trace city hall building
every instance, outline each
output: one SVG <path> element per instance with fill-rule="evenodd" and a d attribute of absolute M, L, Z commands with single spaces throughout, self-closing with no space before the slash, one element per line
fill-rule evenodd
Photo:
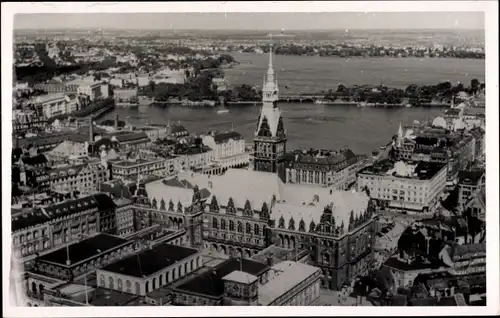
<path fill-rule="evenodd" d="M 146 222 L 152 222 L 153 218 L 167 226 L 187 229 L 186 238 L 191 246 L 209 249 L 213 252 L 248 259 L 273 244 L 293 252 L 297 255 L 308 254 L 308 263 L 321 269 L 319 284 L 324 288 L 337 290 L 357 276 L 366 273 L 372 258 L 371 248 L 375 241 L 374 205 L 365 191 L 351 192 L 334 190 L 307 184 L 285 184 L 285 163 L 286 137 L 280 110 L 277 106 L 277 83 L 274 78 L 271 56 L 264 88 L 264 103 L 255 134 L 254 146 L 254 169 L 228 169 L 223 175 L 209 175 L 195 172 L 181 173 L 175 178 L 156 181 L 143 186 L 140 211 L 145 217 Z"/>

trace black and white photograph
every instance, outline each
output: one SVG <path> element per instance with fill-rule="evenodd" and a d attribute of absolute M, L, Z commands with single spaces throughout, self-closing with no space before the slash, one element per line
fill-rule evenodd
<path fill-rule="evenodd" d="M 491 32 L 498 34 L 498 2 L 436 1 L 425 6 L 410 2 L 337 3 L 320 11 L 321 2 L 246 2 L 246 9 L 237 9 L 236 3 L 203 2 L 187 10 L 174 10 L 175 3 L 100 3 L 72 8 L 69 4 L 25 3 L 10 15 L 10 30 L 6 30 L 2 11 L 2 136 L 4 293 L 8 292 L 9 317 L 35 317 L 55 307 L 67 307 L 67 314 L 94 317 L 107 307 L 120 307 L 108 315 L 146 315 L 156 307 L 199 306 L 336 306 L 317 310 L 347 314 L 364 307 L 430 307 L 441 312 L 498 313 L 498 137 L 498 45 L 491 41 Z M 387 309 L 364 308 L 364 314 L 388 313 Z M 210 316 L 218 312 L 201 308 L 199 313 Z M 248 309 L 225 311 L 236 316 Z M 90 311 L 68 307 L 99 307 Z M 300 312 L 289 310 L 290 317 Z"/>

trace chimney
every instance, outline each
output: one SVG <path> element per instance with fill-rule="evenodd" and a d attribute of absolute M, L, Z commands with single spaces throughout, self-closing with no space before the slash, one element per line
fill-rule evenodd
<path fill-rule="evenodd" d="M 267 265 L 270 267 L 274 266 L 273 265 L 273 258 L 272 256 L 274 255 L 270 254 L 269 254 L 266 259 L 267 261 Z"/>
<path fill-rule="evenodd" d="M 93 132 L 93 123 L 92 116 L 89 116 L 89 142 L 92 143 L 93 143 L 94 139 Z"/>

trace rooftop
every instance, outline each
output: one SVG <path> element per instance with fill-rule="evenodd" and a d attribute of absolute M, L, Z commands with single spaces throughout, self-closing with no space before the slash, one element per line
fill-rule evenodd
<path fill-rule="evenodd" d="M 295 163 L 309 164 L 318 165 L 335 165 L 339 163 L 347 160 L 355 162 L 356 160 L 356 155 L 349 149 L 336 152 L 320 150 L 316 150 L 311 153 L 302 153 L 298 154 L 294 159 Z"/>
<path fill-rule="evenodd" d="M 231 131 L 233 132 L 227 132 L 215 134 L 213 137 L 215 142 L 218 144 L 224 143 L 231 139 L 236 140 L 241 140 L 244 138 L 237 132 Z"/>
<path fill-rule="evenodd" d="M 140 158 L 136 159 L 126 160 L 117 161 L 113 163 L 113 166 L 118 167 L 127 167 L 139 165 L 143 164 L 152 163 L 162 162 L 165 160 L 161 159 L 145 159 Z"/>
<path fill-rule="evenodd" d="M 384 159 L 373 164 L 373 165 L 364 168 L 358 173 L 363 174 L 382 176 L 384 175 L 391 176 L 398 178 L 405 178 L 421 180 L 430 180 L 440 171 L 445 167 L 445 164 L 434 162 L 426 162 L 422 161 L 416 162 L 404 162 L 402 161 L 394 162 L 388 159 Z"/>
<path fill-rule="evenodd" d="M 197 253 L 197 250 L 168 244 L 159 244 L 151 248 L 143 251 L 136 255 L 131 256 L 102 268 L 103 270 L 129 276 L 141 278 L 142 277 L 147 277 L 188 257 Z"/>
<path fill-rule="evenodd" d="M 477 170 L 464 171 L 460 171 L 458 176 L 459 182 L 460 184 L 465 185 L 476 185 L 478 184 L 485 173 L 485 169 L 475 169 Z"/>
<path fill-rule="evenodd" d="M 227 275 L 222 278 L 224 280 L 241 283 L 248 284 L 250 284 L 258 280 L 258 277 L 255 276 L 251 274 L 243 272 L 243 271 L 236 270 Z"/>
<path fill-rule="evenodd" d="M 129 241 L 118 237 L 106 234 L 99 234 L 97 235 L 76 243 L 69 245 L 69 248 L 64 247 L 45 255 L 39 257 L 39 260 L 53 263 L 66 266 L 67 255 L 69 250 L 69 257 L 73 265 L 74 264 L 86 260 L 100 254 L 118 247 L 125 244 Z"/>
<path fill-rule="evenodd" d="M 224 283 L 223 278 L 227 275 L 235 271 L 239 271 L 241 266 L 242 271 L 251 275 L 259 277 L 270 268 L 267 265 L 257 262 L 245 259 L 240 262 L 237 258 L 232 258 L 220 264 L 210 271 L 205 272 L 198 276 L 194 277 L 183 284 L 175 288 L 179 290 L 205 295 L 213 297 L 221 297 L 224 292 Z"/>
<path fill-rule="evenodd" d="M 272 266 L 272 274 L 269 281 L 263 285 L 259 286 L 259 297 L 258 301 L 259 305 L 267 306 L 291 289 L 317 272 L 321 272 L 319 268 L 298 262 L 286 261 Z"/>
<path fill-rule="evenodd" d="M 69 215 L 94 208 L 98 208 L 98 210 L 106 210 L 115 207 L 113 200 L 105 194 L 101 193 L 92 195 L 72 200 L 69 200 L 49 206 L 35 209 L 31 214 L 25 214 L 18 216 L 12 218 L 12 231 L 15 231 L 48 221 L 55 218 Z"/>
<path fill-rule="evenodd" d="M 284 184 L 275 174 L 242 169 L 229 169 L 221 176 L 211 176 L 195 173 L 189 173 L 181 176 L 192 185 L 198 185 L 200 189 L 205 188 L 216 197 L 220 205 L 225 206 L 231 197 L 236 208 L 244 208 L 247 199 L 254 210 L 260 211 L 264 202 L 270 207 L 273 196 L 277 199 L 271 217 L 276 220 L 283 216 L 287 227 L 291 218 L 293 218 L 297 229 L 302 218 L 307 228 L 312 220 L 318 224 L 323 213 L 324 207 L 333 204 L 332 209 L 336 224 L 340 225 L 343 221 L 347 228 L 349 222 L 350 212 L 354 211 L 354 216 L 358 216 L 366 211 L 370 199 L 365 192 L 335 191 L 325 188 L 301 184 Z"/>
<path fill-rule="evenodd" d="M 103 288 L 97 287 L 89 296 L 89 304 L 93 306 L 128 306 L 132 302 L 141 297 L 136 295 Z"/>

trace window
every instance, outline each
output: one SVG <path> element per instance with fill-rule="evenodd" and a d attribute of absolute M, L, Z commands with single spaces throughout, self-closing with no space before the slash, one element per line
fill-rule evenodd
<path fill-rule="evenodd" d="M 243 231 L 243 226 L 241 221 L 238 221 L 237 226 L 237 231 L 240 233 L 244 232 Z"/>
<path fill-rule="evenodd" d="M 221 219 L 220 224 L 220 226 L 222 230 L 226 230 L 226 221 L 223 219 Z"/>
<path fill-rule="evenodd" d="M 254 224 L 254 233 L 255 235 L 259 235 L 260 233 L 260 226 L 258 224 Z"/>
<path fill-rule="evenodd" d="M 119 277 L 117 281 L 118 290 L 121 291 L 122 291 L 123 288 L 122 281 Z"/>
<path fill-rule="evenodd" d="M 234 231 L 234 221 L 230 220 L 229 223 L 229 231 Z"/>
<path fill-rule="evenodd" d="M 105 279 L 104 275 L 100 275 L 100 285 L 101 287 L 105 287 Z"/>
<path fill-rule="evenodd" d="M 109 289 L 114 289 L 114 282 L 113 277 L 110 276 L 108 279 L 109 283 Z"/>
<path fill-rule="evenodd" d="M 218 229 L 218 221 L 216 217 L 213 217 L 212 225 L 214 229 Z"/>
<path fill-rule="evenodd" d="M 131 282 L 128 280 L 126 280 L 126 291 L 130 293 L 131 293 Z"/>

